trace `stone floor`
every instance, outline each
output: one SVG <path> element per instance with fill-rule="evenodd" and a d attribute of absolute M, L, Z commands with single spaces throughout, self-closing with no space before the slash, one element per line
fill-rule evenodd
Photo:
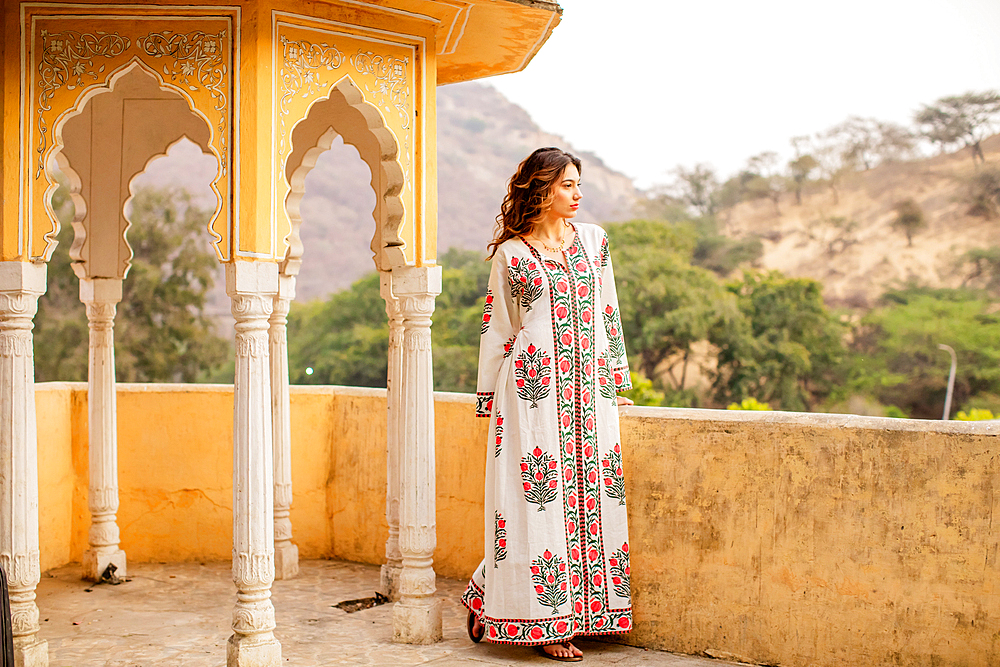
<path fill-rule="evenodd" d="M 235 595 L 228 563 L 171 563 L 167 564 L 130 564 L 130 581 L 117 586 L 104 585 L 92 586 L 80 580 L 79 566 L 68 566 L 45 573 L 38 587 L 37 602 L 41 612 L 41 636 L 49 642 L 50 667 L 148 667 L 152 666 L 223 667 Z M 334 561 L 305 561 L 297 579 L 274 582 L 273 597 L 284 662 L 301 666 L 338 665 L 452 665 L 490 667 L 500 665 L 555 664 L 526 648 L 471 643 L 466 635 L 464 610 L 457 601 L 464 582 L 439 578 L 439 592 L 444 600 L 444 641 L 431 646 L 410 646 L 391 643 L 391 604 L 349 614 L 332 606 L 341 601 L 372 596 L 379 578 L 377 567 Z M 587 663 L 614 666 L 719 667 L 732 663 L 611 644 L 580 642 Z"/>

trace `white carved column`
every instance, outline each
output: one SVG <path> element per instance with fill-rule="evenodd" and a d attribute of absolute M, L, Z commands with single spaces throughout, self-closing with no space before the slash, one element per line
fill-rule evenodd
<path fill-rule="evenodd" d="M 97 582 L 109 564 L 115 564 L 115 576 L 126 577 L 126 553 L 119 548 L 119 529 L 116 523 L 118 505 L 116 388 L 113 327 L 117 304 L 122 298 L 122 280 L 95 278 L 80 280 L 80 298 L 85 305 L 90 329 L 88 377 L 89 483 L 89 509 L 91 513 L 91 525 L 89 531 L 89 547 L 83 554 L 83 578 Z"/>
<path fill-rule="evenodd" d="M 35 589 L 40 579 L 38 511 L 37 442 L 32 338 L 33 318 L 37 310 L 37 299 L 46 289 L 46 265 L 10 261 L 0 263 L 0 563 L 8 576 L 14 645 L 14 664 L 18 667 L 46 667 L 48 663 L 47 642 L 38 638 L 39 611 L 35 602 Z"/>
<path fill-rule="evenodd" d="M 386 515 L 388 526 L 388 538 L 386 544 L 386 563 L 381 567 L 380 592 L 392 601 L 399 600 L 399 580 L 402 569 L 402 556 L 399 546 L 399 509 L 400 487 L 399 454 L 401 446 L 399 421 L 401 416 L 401 407 L 403 318 L 399 302 L 392 293 L 392 273 L 382 272 L 380 288 L 381 295 L 385 301 L 389 327 L 387 388 L 387 464 Z"/>
<path fill-rule="evenodd" d="M 268 321 L 278 289 L 277 265 L 266 262 L 235 261 L 226 265 L 227 292 L 232 299 L 232 312 L 235 318 L 235 353 L 233 458 L 233 577 L 237 591 L 237 599 L 233 614 L 233 635 L 229 638 L 227 650 L 227 667 L 276 667 L 281 664 L 281 646 L 274 636 L 275 620 L 270 590 L 274 577 L 273 466 Z"/>
<path fill-rule="evenodd" d="M 298 575 L 298 547 L 292 543 L 292 525 L 290 519 L 290 511 L 292 500 L 290 405 L 287 344 L 287 317 L 291 303 L 295 296 L 295 276 L 278 275 L 278 292 L 273 301 L 273 311 L 269 319 L 270 329 L 270 356 L 272 411 L 274 498 L 274 529 L 275 579 L 288 579 Z"/>
<path fill-rule="evenodd" d="M 409 267 L 393 271 L 392 292 L 399 301 L 403 322 L 401 414 L 398 422 L 402 444 L 399 454 L 400 485 L 399 520 L 399 544 L 403 565 L 399 586 L 400 598 L 393 610 L 393 640 L 401 643 L 426 644 L 442 640 L 441 602 L 435 596 L 436 586 L 432 555 L 436 545 L 435 494 L 434 407 L 431 338 L 431 318 L 435 305 L 435 296 L 441 292 L 441 267 Z"/>

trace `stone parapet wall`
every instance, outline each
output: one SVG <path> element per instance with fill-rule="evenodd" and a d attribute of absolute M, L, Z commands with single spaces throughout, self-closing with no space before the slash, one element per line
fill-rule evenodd
<path fill-rule="evenodd" d="M 879 419 L 838 415 L 634 408 L 622 410 L 623 454 L 628 482 L 635 627 L 627 643 L 781 665 L 991 665 L 1000 663 L 1000 573 L 993 515 L 1000 468 L 995 456 L 1000 429 L 996 424 Z M 117 388 L 121 544 L 130 561 L 227 560 L 231 557 L 232 453 L 232 387 L 219 385 L 123 385 Z M 385 539 L 385 390 L 332 387 L 292 387 L 293 538 L 303 558 L 337 558 L 375 564 L 383 562 Z M 42 569 L 80 560 L 88 539 L 86 385 L 54 383 L 37 385 Z M 438 574 L 467 577 L 481 558 L 483 485 L 488 423 L 475 417 L 473 396 L 437 393 L 436 404 Z"/>

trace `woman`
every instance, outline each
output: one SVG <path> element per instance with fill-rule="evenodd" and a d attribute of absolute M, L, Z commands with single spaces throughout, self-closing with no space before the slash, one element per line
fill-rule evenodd
<path fill-rule="evenodd" d="M 554 660 L 579 661 L 583 653 L 569 641 L 575 636 L 628 632 L 631 628 L 629 552 L 617 406 L 632 403 L 616 393 L 631 388 L 607 238 L 600 226 L 571 223 L 580 203 L 580 159 L 556 148 L 541 148 L 523 161 L 510 181 L 491 248 L 492 267 L 483 318 L 477 394 L 477 416 L 490 418 L 491 439 L 486 472 L 486 557 L 468 585 L 462 601 L 470 609 L 468 628 L 472 641 L 530 645 Z"/>

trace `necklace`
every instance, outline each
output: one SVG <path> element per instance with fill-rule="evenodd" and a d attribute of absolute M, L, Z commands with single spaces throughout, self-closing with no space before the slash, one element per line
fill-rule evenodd
<path fill-rule="evenodd" d="M 545 250 L 552 253 L 559 253 L 563 251 L 565 247 L 567 236 L 565 232 L 565 227 L 569 227 L 564 222 L 564 228 L 562 238 L 559 245 L 556 247 L 551 247 L 544 242 L 541 238 L 535 237 Z"/>

